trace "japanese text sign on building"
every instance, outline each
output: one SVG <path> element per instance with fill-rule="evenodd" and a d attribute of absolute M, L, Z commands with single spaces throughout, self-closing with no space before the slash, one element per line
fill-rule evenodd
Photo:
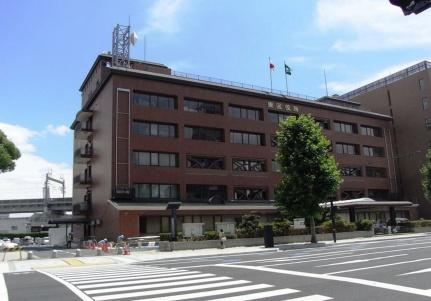
<path fill-rule="evenodd" d="M 296 106 L 284 103 L 269 101 L 268 102 L 268 108 L 283 111 L 290 112 L 299 113 L 299 108 Z"/>

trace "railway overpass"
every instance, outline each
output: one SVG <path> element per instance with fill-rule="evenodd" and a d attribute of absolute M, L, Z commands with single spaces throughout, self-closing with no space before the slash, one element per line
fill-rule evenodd
<path fill-rule="evenodd" d="M 50 198 L 47 202 L 44 198 L 36 199 L 22 199 L 4 200 L 0 200 L 0 214 L 21 213 L 26 213 L 45 212 L 45 208 L 49 211 L 72 211 L 72 197 L 68 198 Z"/>

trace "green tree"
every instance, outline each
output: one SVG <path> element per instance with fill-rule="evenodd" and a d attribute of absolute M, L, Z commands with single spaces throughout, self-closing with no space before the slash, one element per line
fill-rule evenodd
<path fill-rule="evenodd" d="M 427 200 L 431 200 L 431 148 L 429 148 L 426 154 L 426 159 L 424 164 L 420 170 L 420 172 L 422 176 L 422 183 L 424 194 Z"/>
<path fill-rule="evenodd" d="M 15 166 L 15 162 L 14 161 L 18 159 L 21 155 L 20 152 L 14 144 L 7 137 L 0 129 L 0 173 L 2 173 L 14 170 Z"/>
<path fill-rule="evenodd" d="M 322 133 L 320 126 L 310 115 L 302 115 L 298 117 L 292 116 L 286 119 L 280 124 L 280 128 L 277 132 L 278 150 L 276 159 L 280 166 L 282 176 L 276 191 L 276 203 L 280 210 L 292 217 L 304 217 L 309 218 L 311 234 L 311 242 L 316 243 L 315 218 L 319 217 L 321 210 L 319 203 L 325 202 L 334 197 L 342 181 L 337 165 L 333 156 L 329 154 L 330 143 Z"/>

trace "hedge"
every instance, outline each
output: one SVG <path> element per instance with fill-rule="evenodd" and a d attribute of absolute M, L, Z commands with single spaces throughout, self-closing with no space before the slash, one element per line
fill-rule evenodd
<path fill-rule="evenodd" d="M 417 220 L 415 221 L 410 221 L 409 223 L 410 227 L 426 227 L 431 226 L 431 220 Z"/>

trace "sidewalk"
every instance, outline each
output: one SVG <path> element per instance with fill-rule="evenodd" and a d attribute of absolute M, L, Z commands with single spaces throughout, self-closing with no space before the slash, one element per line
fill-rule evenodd
<path fill-rule="evenodd" d="M 210 249 L 190 250 L 167 252 L 160 252 L 156 250 L 149 251 L 133 252 L 129 255 L 109 255 L 86 257 L 63 258 L 47 259 L 19 260 L 19 254 L 10 255 L 13 251 L 7 254 L 15 257 L 11 260 L 0 263 L 0 273 L 29 271 L 39 269 L 92 266 L 95 265 L 103 265 L 122 264 L 142 262 L 149 262 L 158 260 L 180 258 L 184 258 L 196 256 L 204 256 L 227 255 L 245 253 L 271 252 L 289 249 L 299 249 L 311 247 L 317 247 L 308 243 L 293 243 L 285 245 L 275 246 L 275 248 L 266 248 L 262 246 L 250 247 L 238 247 L 222 249 Z M 431 233 L 417 233 L 413 234 L 399 234 L 376 236 L 369 238 L 360 238 L 341 240 L 336 243 L 332 241 L 325 241 L 319 242 L 319 246 L 323 246 L 340 245 L 356 243 L 371 243 L 380 241 L 404 238 L 426 237 L 431 235 Z M 21 255 L 26 259 L 26 253 Z"/>

